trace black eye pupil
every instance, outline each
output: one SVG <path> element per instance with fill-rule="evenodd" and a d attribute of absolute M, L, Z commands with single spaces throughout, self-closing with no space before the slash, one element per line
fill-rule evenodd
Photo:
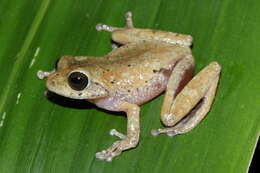
<path fill-rule="evenodd" d="M 74 72 L 70 74 L 68 78 L 68 82 L 71 88 L 75 90 L 80 91 L 86 88 L 88 84 L 88 77 L 84 74 L 80 72 Z"/>

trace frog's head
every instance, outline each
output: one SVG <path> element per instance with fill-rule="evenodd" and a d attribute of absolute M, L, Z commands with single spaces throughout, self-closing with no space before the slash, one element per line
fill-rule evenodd
<path fill-rule="evenodd" d="M 92 75 L 88 72 L 87 68 L 77 64 L 77 65 L 64 66 L 64 64 L 61 66 L 60 62 L 59 62 L 56 70 L 42 77 L 43 78 L 48 76 L 47 80 L 46 85 L 49 91 L 50 91 L 63 96 L 76 99 L 92 99 L 104 97 L 108 95 L 108 92 L 103 85 L 96 80 L 93 79 Z M 41 78 L 41 77 L 38 73 L 38 77 Z M 42 72 L 40 73 L 44 73 L 46 72 Z"/>

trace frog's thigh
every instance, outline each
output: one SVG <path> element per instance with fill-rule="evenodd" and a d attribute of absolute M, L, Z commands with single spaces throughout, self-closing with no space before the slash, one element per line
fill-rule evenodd
<path fill-rule="evenodd" d="M 164 115 L 169 113 L 172 103 L 175 97 L 182 88 L 191 80 L 192 76 L 193 68 L 194 64 L 194 60 L 192 56 L 193 55 L 186 55 L 186 57 L 180 60 L 174 68 L 168 81 L 163 103 L 161 111 L 161 115 L 164 116 Z"/>
<path fill-rule="evenodd" d="M 189 35 L 180 34 L 169 32 L 157 30 L 148 29 L 132 28 L 125 28 L 127 29 L 114 30 L 112 33 L 112 39 L 116 42 L 121 44 L 125 44 L 133 42 L 136 42 L 144 40 L 151 41 L 159 41 L 171 44 L 178 44 L 184 46 L 190 46 L 192 42 L 192 37 Z"/>
<path fill-rule="evenodd" d="M 205 116 L 208 112 L 213 101 L 215 94 L 219 78 L 220 70 L 221 68 L 219 64 L 215 62 L 212 62 L 193 78 L 183 89 L 176 97 L 172 102 L 170 107 L 169 112 L 161 115 L 162 122 L 167 126 L 171 126 L 171 128 L 161 129 L 157 131 L 153 131 L 154 135 L 161 133 L 166 133 L 171 136 L 187 132 L 194 128 Z"/>

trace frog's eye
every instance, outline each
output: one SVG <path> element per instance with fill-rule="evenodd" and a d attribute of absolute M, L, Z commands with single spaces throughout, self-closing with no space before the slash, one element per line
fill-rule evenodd
<path fill-rule="evenodd" d="M 73 72 L 69 75 L 68 79 L 68 83 L 71 88 L 77 91 L 80 91 L 86 88 L 89 82 L 88 78 L 84 73 L 78 72 Z"/>

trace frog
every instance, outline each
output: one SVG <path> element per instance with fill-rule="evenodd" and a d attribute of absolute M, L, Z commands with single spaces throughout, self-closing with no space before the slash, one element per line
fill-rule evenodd
<path fill-rule="evenodd" d="M 220 64 L 215 61 L 210 63 L 194 76 L 193 75 L 195 61 L 191 51 L 192 39 L 191 35 L 151 29 L 138 28 L 134 27 L 131 12 L 125 13 L 126 27 L 116 27 L 103 24 L 96 24 L 97 31 L 106 31 L 111 33 L 112 39 L 115 43 L 111 52 L 104 56 L 97 57 L 93 56 L 63 56 L 59 59 L 56 69 L 50 72 L 39 70 L 37 73 L 38 78 L 43 79 L 47 77 L 46 86 L 49 91 L 69 98 L 86 100 L 94 104 L 98 107 L 106 110 L 126 113 L 127 123 L 126 135 L 112 128 L 109 134 L 120 138 L 106 149 L 96 153 L 96 158 L 105 161 L 111 161 L 117 156 L 121 155 L 123 151 L 135 148 L 138 145 L 140 136 L 140 106 L 148 102 L 164 92 L 164 97 L 161 109 L 160 117 L 163 127 L 151 131 L 152 136 L 156 136 L 160 134 L 165 134 L 171 137 L 177 135 L 186 133 L 192 130 L 203 120 L 210 110 L 215 96 L 220 76 L 221 68 Z"/>

